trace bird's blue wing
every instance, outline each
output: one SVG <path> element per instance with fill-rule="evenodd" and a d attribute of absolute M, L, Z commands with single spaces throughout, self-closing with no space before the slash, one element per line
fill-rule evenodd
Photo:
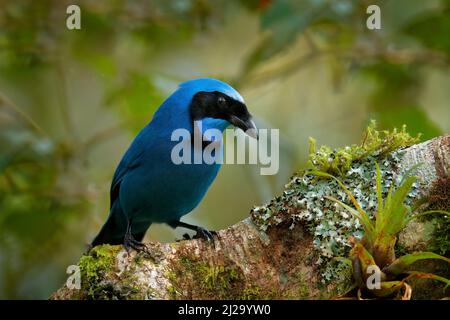
<path fill-rule="evenodd" d="M 121 160 L 114 174 L 111 186 L 110 193 L 110 210 L 112 207 L 114 202 L 118 197 L 121 183 L 124 178 L 129 171 L 139 166 L 141 162 L 141 158 L 144 150 L 141 146 L 139 142 L 138 136 L 127 151 Z"/>
<path fill-rule="evenodd" d="M 110 212 L 107 220 L 98 234 L 93 240 L 92 245 L 94 246 L 105 243 L 114 244 L 122 244 L 127 224 L 127 219 L 123 212 L 119 197 L 120 187 L 123 180 L 129 172 L 140 165 L 143 152 L 136 143 L 133 143 L 122 158 L 115 172 L 111 186 L 110 193 Z"/>

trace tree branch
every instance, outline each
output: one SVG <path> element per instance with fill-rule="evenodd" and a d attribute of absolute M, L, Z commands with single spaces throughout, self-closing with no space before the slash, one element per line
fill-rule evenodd
<path fill-rule="evenodd" d="M 332 298 L 342 293 L 342 288 L 350 286 L 349 279 L 324 284 L 323 278 L 316 263 L 319 253 L 315 248 L 312 235 L 304 222 L 300 221 L 294 224 L 288 219 L 263 231 L 253 218 L 250 217 L 226 229 L 218 231 L 218 237 L 214 245 L 198 239 L 165 244 L 155 242 L 147 243 L 152 256 L 132 253 L 128 256 L 121 246 L 102 246 L 93 249 L 89 256 L 83 256 L 80 261 L 81 275 L 81 289 L 69 289 L 67 283 L 50 298 L 55 299 L 98 298 L 109 298 L 196 299 L 200 298 L 213 299 L 221 298 L 241 299 L 302 298 L 317 299 Z M 450 136 L 446 135 L 408 148 L 401 159 L 398 170 L 405 171 L 421 163 L 414 173 L 420 181 L 419 194 L 424 197 L 429 193 L 434 182 L 440 178 L 449 178 Z M 417 241 L 422 241 L 419 234 L 418 240 L 400 236 L 400 243 L 407 248 L 413 248 Z M 291 206 L 285 206 L 278 209 L 286 211 L 288 215 L 298 214 L 299 209 Z"/>

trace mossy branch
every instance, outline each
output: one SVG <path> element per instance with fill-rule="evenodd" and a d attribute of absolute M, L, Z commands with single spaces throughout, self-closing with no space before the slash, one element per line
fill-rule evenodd
<path fill-rule="evenodd" d="M 361 226 L 323 196 L 332 196 L 342 201 L 348 201 L 338 185 L 329 179 L 311 182 L 313 178 L 301 173 L 293 177 L 283 194 L 264 206 L 254 208 L 249 218 L 218 232 L 218 238 L 213 245 L 198 239 L 165 244 L 155 242 L 147 243 L 151 256 L 133 253 L 128 256 L 121 246 L 99 246 L 80 259 L 81 289 L 70 289 L 66 284 L 52 295 L 52 299 L 224 299 L 323 299 L 336 298 L 354 286 L 348 261 L 338 258 L 350 250 L 346 237 L 357 236 Z M 408 147 L 399 153 L 393 150 L 384 158 L 367 157 L 358 164 L 347 166 L 346 186 L 357 180 L 356 195 L 369 213 L 377 204 L 375 175 L 367 171 L 374 160 L 380 162 L 385 181 L 396 181 L 412 168 L 418 181 L 409 197 L 411 205 L 417 201 L 424 210 L 441 209 L 443 204 L 448 204 L 448 193 L 440 192 L 440 185 L 448 185 L 449 176 L 450 136 L 446 135 Z M 414 219 L 400 235 L 396 250 L 406 253 L 424 249 L 448 247 L 448 243 L 436 245 L 436 241 L 442 238 L 447 241 L 448 237 L 434 237 L 433 232 L 429 227 L 430 222 Z M 432 287 L 428 282 L 425 290 L 413 290 L 414 298 L 432 298 L 445 296 L 441 286 Z M 381 189 L 386 193 L 390 185 L 383 185 Z M 424 269 L 435 268 L 435 265 L 425 265 Z"/>

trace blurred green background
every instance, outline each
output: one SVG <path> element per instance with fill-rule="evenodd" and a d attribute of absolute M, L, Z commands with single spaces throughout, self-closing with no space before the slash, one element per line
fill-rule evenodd
<path fill-rule="evenodd" d="M 180 82 L 197 77 L 217 77 L 234 85 L 244 97 L 259 126 L 263 128 L 280 128 L 280 172 L 274 176 L 260 176 L 258 166 L 224 165 L 203 203 L 184 220 L 214 229 L 224 228 L 248 216 L 250 208 L 280 193 L 291 174 L 305 164 L 308 137 L 313 136 L 322 144 L 337 146 L 358 142 L 362 130 L 373 117 L 383 129 L 407 124 L 411 133 L 423 132 L 423 140 L 448 132 L 450 128 L 450 78 L 449 74 L 450 32 L 450 1 L 429 0 L 341 1 L 311 0 L 252 0 L 97 1 L 53 0 L 27 1 L 0 0 L 0 298 L 46 298 L 64 283 L 66 266 L 75 263 L 108 215 L 109 187 L 114 169 L 133 137 L 150 119 L 155 110 Z M 366 7 L 377 3 L 381 9 L 382 29 L 373 31 L 366 29 Z M 69 4 L 78 4 L 81 9 L 81 30 L 67 30 L 66 25 L 66 9 Z M 172 241 L 182 235 L 162 226 L 152 226 L 146 240 Z"/>

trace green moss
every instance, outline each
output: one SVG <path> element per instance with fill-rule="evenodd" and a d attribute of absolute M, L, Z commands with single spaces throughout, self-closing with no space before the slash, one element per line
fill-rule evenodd
<path fill-rule="evenodd" d="M 95 282 L 99 281 L 102 277 L 104 272 L 106 272 L 110 270 L 114 267 L 117 255 L 120 250 L 120 246 L 103 245 L 92 248 L 88 255 L 82 256 L 79 262 L 80 271 L 82 276 L 86 281 L 91 282 Z"/>
<path fill-rule="evenodd" d="M 227 292 L 230 291 L 233 282 L 238 279 L 238 273 L 234 267 L 222 266 L 223 265 L 211 266 L 206 263 L 202 262 L 195 264 L 194 274 L 194 278 L 198 279 L 200 283 L 202 289 L 218 295 L 219 298 L 227 297 Z"/>
<path fill-rule="evenodd" d="M 78 264 L 80 271 L 83 291 L 85 291 L 88 298 L 101 298 L 106 292 L 110 292 L 112 288 L 104 280 L 107 273 L 112 271 L 115 267 L 116 259 L 117 255 L 121 248 L 120 246 L 103 245 L 97 246 L 91 249 L 88 255 L 82 256 Z"/>
<path fill-rule="evenodd" d="M 177 299 L 178 295 L 177 291 L 176 290 L 173 286 L 169 286 L 168 288 L 167 286 L 167 290 L 168 298 L 172 300 L 173 300 Z"/>
<path fill-rule="evenodd" d="M 260 300 L 262 296 L 262 291 L 260 287 L 256 286 L 252 286 L 244 289 L 240 298 L 242 300 Z"/>
<path fill-rule="evenodd" d="M 328 173 L 334 175 L 345 176 L 353 162 L 360 162 L 370 157 L 383 157 L 399 148 L 409 146 L 418 142 L 420 137 L 411 137 L 406 131 L 405 124 L 399 132 L 395 127 L 393 131 L 376 131 L 376 123 L 373 119 L 367 128 L 363 138 L 361 144 L 357 145 L 346 146 L 341 148 L 332 149 L 324 145 L 316 151 L 316 141 L 310 137 L 309 158 L 309 165 L 312 169 Z"/>
<path fill-rule="evenodd" d="M 279 298 L 279 296 L 276 290 L 270 290 L 264 289 L 256 285 L 250 285 L 243 290 L 241 294 L 238 298 L 240 300 L 271 300 Z"/>
<path fill-rule="evenodd" d="M 299 272 L 298 274 L 297 272 L 297 285 L 297 295 L 298 293 L 297 299 L 308 299 L 310 295 L 309 286 L 309 285 L 306 279 L 305 278 L 303 273 Z"/>
<path fill-rule="evenodd" d="M 195 295 L 204 298 L 229 298 L 234 295 L 236 299 L 238 294 L 241 290 L 237 287 L 240 287 L 240 275 L 237 267 L 220 264 L 216 265 L 211 265 L 206 262 L 200 260 L 192 259 L 188 257 L 181 257 L 177 263 L 173 265 L 172 270 L 166 275 L 172 285 L 168 288 L 169 296 L 174 299 L 182 297 L 183 293 L 187 290 L 196 290 Z M 184 288 L 190 283 L 195 283 L 197 287 Z M 188 278 L 190 281 L 183 281 Z"/>
<path fill-rule="evenodd" d="M 206 263 L 200 263 L 197 270 L 202 280 L 203 288 L 211 290 L 221 289 L 226 290 L 229 288 L 231 282 L 237 279 L 238 275 L 235 268 L 231 267 L 219 266 L 211 266 Z"/>
<path fill-rule="evenodd" d="M 286 298 L 281 292 L 275 288 L 271 290 L 268 289 L 270 288 L 263 288 L 257 285 L 250 284 L 242 290 L 241 295 L 236 299 L 243 300 L 270 300 Z M 268 279 L 268 281 L 272 280 L 273 279 Z"/>
<path fill-rule="evenodd" d="M 144 299 L 146 294 L 142 289 L 136 285 L 134 270 L 124 270 L 120 272 L 120 277 L 116 274 L 117 268 L 117 258 L 119 253 L 122 249 L 122 246 L 101 245 L 92 248 L 88 254 L 81 257 L 79 263 L 82 285 L 81 292 L 89 299 Z M 134 260 L 139 265 L 141 259 L 138 254 Z"/>

